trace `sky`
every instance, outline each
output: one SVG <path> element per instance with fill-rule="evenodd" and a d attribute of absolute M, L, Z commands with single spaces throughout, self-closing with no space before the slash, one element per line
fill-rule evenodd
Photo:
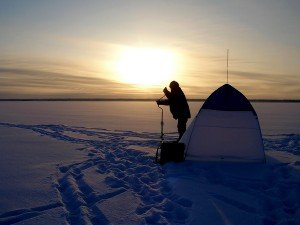
<path fill-rule="evenodd" d="M 110 1 L 92 0 L 88 1 L 70 0 L 0 0 L 0 99 L 15 98 L 157 98 L 163 95 L 162 90 L 172 80 L 177 80 L 188 98 L 206 98 L 217 88 L 226 83 L 227 57 L 227 49 L 229 49 L 229 83 L 250 99 L 300 99 L 300 5 L 299 0 L 256 0 L 246 1 L 238 0 L 168 0 L 162 1 L 128 0 Z M 166 52 L 171 58 L 173 63 L 169 63 L 158 53 L 146 57 L 147 61 L 159 62 L 147 64 L 143 60 L 144 55 L 128 56 L 128 52 L 143 50 L 155 52 Z M 131 80 L 144 78 L 144 83 L 135 83 Z M 162 79 L 151 83 L 150 78 Z M 135 76 L 129 75 L 132 71 L 136 72 Z M 164 68 L 168 64 L 170 68 Z"/>

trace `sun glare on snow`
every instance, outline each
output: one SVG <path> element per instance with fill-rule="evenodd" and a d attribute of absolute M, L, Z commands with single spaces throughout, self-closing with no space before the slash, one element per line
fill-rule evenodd
<path fill-rule="evenodd" d="M 142 85 L 156 85 L 163 84 L 167 82 L 171 79 L 174 74 L 175 70 L 175 57 L 173 53 L 169 51 L 159 49 L 145 48 L 129 48 L 122 52 L 116 66 L 117 71 L 121 81 L 126 83 Z"/>

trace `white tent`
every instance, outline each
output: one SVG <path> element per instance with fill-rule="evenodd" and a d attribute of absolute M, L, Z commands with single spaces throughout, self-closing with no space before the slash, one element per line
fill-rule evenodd
<path fill-rule="evenodd" d="M 244 95 L 229 84 L 225 84 L 212 93 L 203 105 L 179 142 L 186 144 L 186 156 L 188 160 L 211 161 L 226 161 L 249 162 L 265 162 L 265 157 L 261 131 L 257 115 L 254 109 L 248 99 Z"/>

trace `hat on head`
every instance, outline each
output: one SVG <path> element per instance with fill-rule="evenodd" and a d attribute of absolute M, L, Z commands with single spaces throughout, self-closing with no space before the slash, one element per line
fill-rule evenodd
<path fill-rule="evenodd" d="M 172 81 L 169 85 L 169 86 L 171 89 L 176 88 L 180 87 L 179 86 L 178 82 L 174 81 Z"/>

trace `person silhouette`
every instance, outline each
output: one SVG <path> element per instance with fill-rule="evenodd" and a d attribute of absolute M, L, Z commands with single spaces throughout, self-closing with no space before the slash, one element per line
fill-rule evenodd
<path fill-rule="evenodd" d="M 189 118 L 191 118 L 190 110 L 185 96 L 181 88 L 180 87 L 178 82 L 174 81 L 172 81 L 169 85 L 171 91 L 168 91 L 167 87 L 164 88 L 163 91 L 167 99 L 160 99 L 156 101 L 158 105 L 169 105 L 170 107 L 170 111 L 174 119 L 178 121 L 177 125 L 179 137 L 178 140 L 180 140 L 186 130 L 186 124 Z"/>

